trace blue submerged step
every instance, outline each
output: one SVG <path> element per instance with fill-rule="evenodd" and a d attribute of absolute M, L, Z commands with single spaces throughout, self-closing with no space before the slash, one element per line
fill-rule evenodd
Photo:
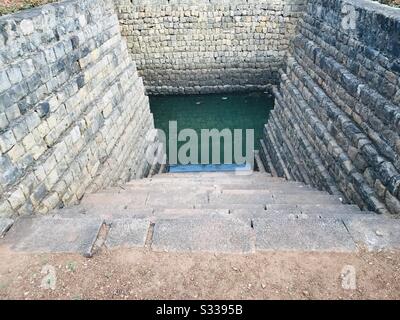
<path fill-rule="evenodd" d="M 179 173 L 202 172 L 242 172 L 253 171 L 253 170 L 250 164 L 236 165 L 238 164 L 222 164 L 216 165 L 211 164 L 207 165 L 173 165 L 169 166 L 169 173 Z"/>

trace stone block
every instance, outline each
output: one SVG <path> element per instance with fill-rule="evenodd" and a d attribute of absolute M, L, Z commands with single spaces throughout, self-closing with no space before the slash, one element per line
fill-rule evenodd
<path fill-rule="evenodd" d="M 7 69 L 7 74 L 9 79 L 12 84 L 18 84 L 23 78 L 22 73 L 19 67 L 18 66 L 14 66 L 12 67 Z"/>
<path fill-rule="evenodd" d="M 41 253 L 79 253 L 88 257 L 92 256 L 92 250 L 103 222 L 102 219 L 81 219 L 77 221 L 74 219 L 60 219 L 48 217 L 40 218 L 22 218 L 17 221 L 11 230 L 7 235 L 6 240 L 6 244 L 10 246 L 13 250 L 24 252 Z"/>
<path fill-rule="evenodd" d="M 254 235 L 250 225 L 246 225 L 242 220 L 235 218 L 219 214 L 211 214 L 189 219 L 160 219 L 155 223 L 153 238 L 152 249 L 156 251 L 189 252 L 210 252 L 233 253 L 250 253 L 254 252 Z"/>
<path fill-rule="evenodd" d="M 16 140 L 11 130 L 8 131 L 2 134 L 0 134 L 0 149 L 2 153 L 6 153 L 8 151 L 16 144 Z"/>
<path fill-rule="evenodd" d="M 116 219 L 111 220 L 111 225 L 110 230 L 108 234 L 106 242 L 106 246 L 110 248 L 123 248 L 144 247 L 145 245 L 150 226 L 150 219 L 138 219 L 126 218 L 124 219 Z"/>
<path fill-rule="evenodd" d="M 359 244 L 370 250 L 377 250 L 384 249 L 388 250 L 400 248 L 400 224 L 398 219 L 393 219 L 382 217 L 378 217 L 375 219 L 359 219 L 353 218 L 343 219 L 343 220 L 353 239 Z"/>
<path fill-rule="evenodd" d="M 298 219 L 291 217 L 278 217 L 260 218 L 254 219 L 253 224 L 256 235 L 256 249 L 263 251 L 273 251 L 277 250 L 292 251 L 318 251 L 341 252 L 351 252 L 357 250 L 354 242 L 340 219 L 331 219 L 327 218 L 321 219 Z"/>

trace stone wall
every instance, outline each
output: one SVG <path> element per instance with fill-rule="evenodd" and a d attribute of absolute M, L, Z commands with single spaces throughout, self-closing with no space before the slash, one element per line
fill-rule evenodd
<path fill-rule="evenodd" d="M 115 0 L 122 29 L 122 34 L 127 38 L 129 51 L 137 65 L 149 94 L 184 94 L 263 89 L 279 82 L 278 70 L 285 65 L 285 55 L 294 32 L 297 20 L 304 7 L 305 0 L 131 0 Z"/>
<path fill-rule="evenodd" d="M 149 168 L 144 161 L 145 136 L 148 129 L 153 128 L 153 119 L 149 109 L 148 98 L 144 93 L 144 86 L 128 53 L 125 41 L 121 38 L 118 20 L 112 0 L 72 0 L 24 11 L 0 18 L 0 217 L 19 214 L 44 213 L 57 206 L 73 203 L 82 197 L 85 192 L 91 192 L 130 178 L 143 176 Z"/>
<path fill-rule="evenodd" d="M 263 158 L 271 171 L 290 180 L 299 180 L 341 196 L 343 200 L 358 204 L 361 208 L 383 213 L 400 213 L 400 15 L 400 10 L 381 5 L 375 2 L 359 0 L 309 0 L 306 14 L 300 22 L 297 35 L 293 42 L 286 71 L 281 71 L 280 89 L 275 89 L 276 107 L 265 129 L 264 149 Z"/>

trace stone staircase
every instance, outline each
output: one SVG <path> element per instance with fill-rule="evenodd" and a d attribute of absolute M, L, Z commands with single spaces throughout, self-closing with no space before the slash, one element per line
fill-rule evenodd
<path fill-rule="evenodd" d="M 41 252 L 79 252 L 90 257 L 100 247 L 104 245 L 109 248 L 134 247 L 144 247 L 156 251 L 194 252 L 249 253 L 263 250 L 352 251 L 357 249 L 357 244 L 365 245 L 370 249 L 400 247 L 400 225 L 397 220 L 377 215 L 371 212 L 362 212 L 356 206 L 342 205 L 340 197 L 316 190 L 300 182 L 290 182 L 281 178 L 275 178 L 266 173 L 256 172 L 247 175 L 240 175 L 233 173 L 196 173 L 162 174 L 149 178 L 130 182 L 123 186 L 111 188 L 98 193 L 86 195 L 78 206 L 59 210 L 48 216 L 27 217 L 18 219 L 2 241 L 16 251 Z"/>

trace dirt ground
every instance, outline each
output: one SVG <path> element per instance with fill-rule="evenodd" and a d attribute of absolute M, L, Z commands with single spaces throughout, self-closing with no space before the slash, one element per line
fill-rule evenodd
<path fill-rule="evenodd" d="M 33 255 L 10 252 L 7 248 L 0 247 L 0 299 L 174 299 L 370 299 L 400 299 L 400 252 L 361 253 L 291 253 L 275 252 L 250 255 L 182 254 L 166 253 L 156 253 L 143 249 L 109 251 L 103 250 L 89 260 L 78 255 L 64 254 L 50 254 Z M 355 288 L 349 280 L 346 265 L 355 269 Z"/>
<path fill-rule="evenodd" d="M 11 13 L 30 8 L 38 6 L 49 3 L 55 2 L 58 0 L 0 0 L 0 15 L 3 15 Z"/>

